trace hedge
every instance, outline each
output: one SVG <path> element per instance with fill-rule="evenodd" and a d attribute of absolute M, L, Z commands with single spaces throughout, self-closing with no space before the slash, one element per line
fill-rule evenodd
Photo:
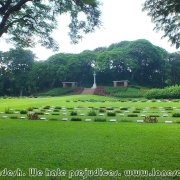
<path fill-rule="evenodd" d="M 147 97 L 145 98 L 152 99 L 179 99 L 180 97 L 180 86 L 176 85 L 177 86 L 173 86 L 167 87 L 163 89 L 153 89 L 147 92 L 145 96 Z"/>

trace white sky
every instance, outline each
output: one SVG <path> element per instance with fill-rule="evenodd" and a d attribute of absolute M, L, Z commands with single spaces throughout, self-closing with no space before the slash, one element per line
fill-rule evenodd
<path fill-rule="evenodd" d="M 59 19 L 59 24 L 58 29 L 54 31 L 53 36 L 58 43 L 60 47 L 59 52 L 71 53 L 78 53 L 84 50 L 92 50 L 98 47 L 108 46 L 113 43 L 116 43 L 122 41 L 127 40 L 131 41 L 139 39 L 146 39 L 155 45 L 159 46 L 165 49 L 170 52 L 174 52 L 177 51 L 174 46 L 172 47 L 170 42 L 166 39 L 161 39 L 162 33 L 153 31 L 154 25 L 151 21 L 150 17 L 146 16 L 146 12 L 142 12 L 142 5 L 145 0 L 99 0 L 103 3 L 101 9 L 102 14 L 101 19 L 103 25 L 101 28 L 90 34 L 85 35 L 83 39 L 78 43 L 80 44 L 73 45 L 70 43 L 70 39 L 68 35 L 68 18 L 65 16 L 61 16 Z M 46 60 L 50 56 L 58 52 L 53 52 L 37 45 L 35 48 L 31 49 L 36 55 L 40 60 Z M 0 46 L 0 51 L 6 51 L 11 46 L 3 41 L 1 39 Z"/>

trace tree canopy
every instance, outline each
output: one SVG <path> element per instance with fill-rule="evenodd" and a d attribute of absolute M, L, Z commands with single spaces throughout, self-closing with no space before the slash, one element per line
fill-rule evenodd
<path fill-rule="evenodd" d="M 112 81 L 125 79 L 129 80 L 131 85 L 137 85 L 151 87 L 164 87 L 164 86 L 180 84 L 180 53 L 168 53 L 163 49 L 154 45 L 148 41 L 143 39 L 133 41 L 125 41 L 113 44 L 108 47 L 99 47 L 92 51 L 87 50 L 77 54 L 58 53 L 50 57 L 44 61 L 34 61 L 34 55 L 29 51 L 21 49 L 12 49 L 7 52 L 0 52 L 0 95 L 28 95 L 54 88 L 62 86 L 62 81 L 77 81 L 80 86 L 85 87 L 91 87 L 93 82 L 93 71 L 92 64 L 96 63 L 97 84 L 106 86 L 108 85 L 112 85 Z"/>
<path fill-rule="evenodd" d="M 7 52 L 3 53 L 1 51 L 0 68 L 0 94 L 4 93 L 7 94 L 20 95 L 27 94 L 29 86 L 28 87 L 29 81 L 29 77 L 28 75 L 31 70 L 32 66 L 34 62 L 34 55 L 31 51 L 27 50 L 19 49 L 20 48 L 16 49 L 11 49 Z"/>
<path fill-rule="evenodd" d="M 155 29 L 159 31 L 159 30 L 163 30 L 164 32 L 164 36 L 162 37 L 168 37 L 171 42 L 176 45 L 176 49 L 180 47 L 180 1 L 178 0 L 146 0 L 144 4 L 144 10 L 148 11 L 148 15 L 151 16 L 152 20 L 155 24 Z"/>
<path fill-rule="evenodd" d="M 0 0 L 0 38 L 4 33 L 8 34 L 9 40 L 16 45 L 20 45 L 23 47 L 31 47 L 37 42 L 46 47 L 56 49 L 59 47 L 51 35 L 52 31 L 57 27 L 57 19 L 58 15 L 66 14 L 70 14 L 71 19 L 71 23 L 69 25 L 70 31 L 69 35 L 73 43 L 77 43 L 80 38 L 82 38 L 82 33 L 88 33 L 94 31 L 97 26 L 98 28 L 100 24 L 100 17 L 99 2 L 96 0 L 52 0 L 48 1 L 44 0 Z"/>

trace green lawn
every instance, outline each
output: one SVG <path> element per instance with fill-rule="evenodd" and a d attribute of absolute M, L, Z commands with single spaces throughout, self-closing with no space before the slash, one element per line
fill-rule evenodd
<path fill-rule="evenodd" d="M 28 176 L 22 177 L 11 178 L 5 177 L 0 177 L 0 179 L 46 179 L 50 180 L 61 179 L 68 179 L 68 174 L 65 178 L 59 177 L 44 177 L 29 178 L 28 175 L 28 168 L 38 168 L 44 172 L 45 168 L 54 169 L 60 168 L 67 171 L 80 169 L 84 170 L 86 168 L 93 170 L 100 168 L 107 170 L 117 170 L 122 173 L 125 170 L 147 170 L 151 171 L 154 167 L 157 170 L 173 170 L 180 169 L 180 132 L 180 124 L 166 124 L 162 123 L 152 124 L 125 123 L 95 122 L 76 122 L 50 121 L 36 120 L 32 121 L 28 120 L 2 119 L 1 117 L 0 122 L 0 172 L 5 168 L 12 170 L 21 169 Z M 7 107 L 15 109 L 25 109 L 29 107 L 56 106 L 75 107 L 79 106 L 87 108 L 91 106 L 96 107 L 131 107 L 141 108 L 148 107 L 154 109 L 161 107 L 173 107 L 180 108 L 179 102 L 120 102 L 108 97 L 90 96 L 85 95 L 83 96 L 71 96 L 51 98 L 47 98 L 1 99 L 0 107 L 0 111 L 4 111 Z M 94 177 L 90 179 L 115 179 L 117 178 L 99 177 Z M 89 99 L 97 100 L 97 102 L 85 102 Z M 122 177 L 118 179 L 131 179 L 133 178 Z M 72 178 L 75 179 L 83 179 L 81 178 Z M 152 179 L 149 177 L 146 179 Z"/>
<path fill-rule="evenodd" d="M 116 124 L 106 123 L 96 123 L 74 122 L 30 121 L 8 120 L 0 120 L 0 165 L 1 169 L 4 167 L 11 169 L 16 169 L 17 167 L 23 170 L 27 173 L 27 168 L 32 167 L 44 170 L 46 168 L 54 169 L 59 168 L 67 170 L 76 169 L 85 169 L 83 168 L 94 169 L 99 168 L 117 170 L 122 171 L 126 169 L 141 169 L 150 170 L 154 168 L 161 170 L 172 170 L 179 169 L 180 155 L 179 151 L 180 147 L 179 138 L 180 140 L 180 126 L 176 124 L 167 125 L 163 124 L 150 124 L 120 123 Z"/>
<path fill-rule="evenodd" d="M 97 106 L 99 105 L 100 107 L 100 103 L 95 103 L 97 104 L 91 103 L 87 103 L 85 104 L 81 102 L 72 102 L 70 103 L 65 101 L 71 100 L 75 101 L 80 100 L 97 99 L 95 100 L 111 100 L 115 98 L 104 97 L 92 95 L 75 95 L 73 96 L 67 96 L 57 97 L 33 98 L 18 98 L 4 99 L 0 99 L 0 108 L 1 112 L 5 107 L 16 108 L 16 109 L 21 108 L 36 107 L 44 106 L 48 105 L 63 106 L 69 106 L 71 107 L 79 105 L 90 106 L 94 105 Z M 110 102 L 106 102 L 107 106 L 109 103 Z"/>
<path fill-rule="evenodd" d="M 180 103 L 175 101 L 163 101 L 159 102 L 158 99 L 156 102 L 142 99 L 130 99 L 132 100 L 126 99 L 119 99 L 108 97 L 89 95 L 77 95 L 73 96 L 56 97 L 46 98 L 23 98 L 1 99 L 0 108 L 0 118 L 7 114 L 9 118 L 16 116 L 18 118 L 22 115 L 11 113 L 5 114 L 5 109 L 12 109 L 12 111 L 20 111 L 20 110 L 34 107 L 39 108 L 39 112 L 43 112 L 43 115 L 39 117 L 45 117 L 50 120 L 50 119 L 54 119 L 61 120 L 64 116 L 69 119 L 73 118 L 70 115 L 71 111 L 77 111 L 78 115 L 84 114 L 86 116 L 80 117 L 83 121 L 87 118 L 91 118 L 93 117 L 87 117 L 90 107 L 93 111 L 95 109 L 97 116 L 101 113 L 99 109 L 106 108 L 104 116 L 107 120 L 116 118 L 117 121 L 130 121 L 134 122 L 137 120 L 143 119 L 143 115 L 149 116 L 159 116 L 158 119 L 159 122 L 163 122 L 167 120 L 171 120 L 175 122 L 180 122 L 180 118 L 172 118 L 172 113 L 180 113 Z M 42 111 L 44 106 L 49 106 L 53 108 L 58 106 L 67 108 L 67 112 L 65 109 L 66 115 L 63 115 L 63 110 L 61 110 L 57 113 L 55 111 L 53 115 L 53 110 L 48 115 L 44 115 L 49 111 L 47 110 Z M 111 108 L 116 113 L 116 117 L 107 117 L 108 112 L 107 108 Z M 127 117 L 132 114 L 136 114 L 138 117 Z M 139 113 L 133 113 L 138 109 Z M 168 114 L 167 118 L 162 116 Z M 127 111 L 120 109 L 127 108 Z M 165 108 L 173 108 L 169 110 Z M 77 110 L 74 108 L 80 108 Z M 59 114 L 56 116 L 55 114 Z"/>
<path fill-rule="evenodd" d="M 52 106 L 65 106 L 69 107 L 80 106 L 88 107 L 91 106 L 95 107 L 108 106 L 115 107 L 119 106 L 128 107 L 132 106 L 137 107 L 142 107 L 140 108 L 147 107 L 171 107 L 175 106 L 179 108 L 180 108 L 180 103 L 171 101 L 172 102 L 152 102 L 147 100 L 147 102 L 131 102 L 123 100 L 121 100 L 126 102 L 121 102 L 117 101 L 117 99 L 112 97 L 108 97 L 92 95 L 75 95 L 73 96 L 68 96 L 44 98 L 18 98 L 4 99 L 0 99 L 0 110 L 2 111 L 6 107 L 14 108 L 18 109 L 19 108 L 38 107 L 49 105 Z M 97 100 L 97 102 L 88 102 L 84 103 L 79 101 L 85 101 L 88 100 Z M 105 101 L 106 102 L 101 102 L 101 101 Z M 66 101 L 71 101 L 69 102 Z"/>

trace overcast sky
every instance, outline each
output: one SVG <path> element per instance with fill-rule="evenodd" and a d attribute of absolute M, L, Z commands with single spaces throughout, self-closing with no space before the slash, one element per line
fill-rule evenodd
<path fill-rule="evenodd" d="M 116 43 L 122 41 L 127 40 L 131 41 L 139 39 L 147 39 L 155 45 L 159 46 L 165 49 L 170 52 L 175 52 L 176 50 L 174 46 L 172 47 L 170 42 L 166 39 L 160 39 L 163 34 L 162 32 L 153 31 L 154 25 L 151 21 L 151 18 L 146 15 L 146 12 L 142 12 L 142 5 L 145 0 L 101 0 L 102 4 L 101 9 L 102 15 L 101 19 L 103 26 L 99 29 L 92 33 L 85 36 L 79 43 L 80 44 L 73 45 L 70 43 L 70 39 L 68 36 L 68 18 L 65 16 L 61 16 L 59 19 L 59 24 L 58 29 L 54 31 L 53 36 L 58 43 L 60 47 L 59 52 L 74 53 L 78 53 L 84 50 L 92 50 L 98 47 L 108 46 L 113 43 Z M 31 49 L 36 55 L 40 60 L 46 60 L 47 58 L 55 53 L 50 50 L 48 50 L 37 45 L 35 48 Z M 0 51 L 7 51 L 10 45 L 1 40 L 0 45 Z"/>

